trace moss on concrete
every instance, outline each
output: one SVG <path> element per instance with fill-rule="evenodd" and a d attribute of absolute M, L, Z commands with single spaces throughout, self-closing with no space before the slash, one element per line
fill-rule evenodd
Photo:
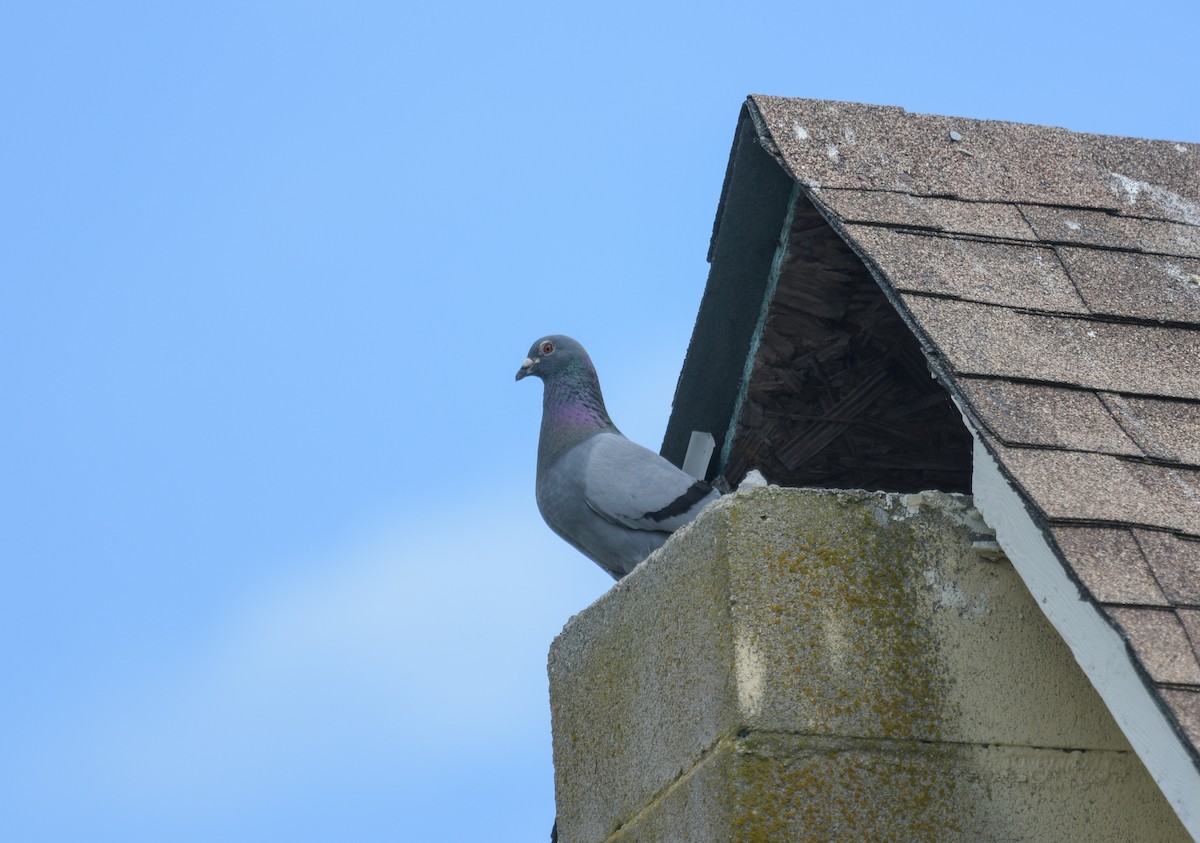
<path fill-rule="evenodd" d="M 551 650 L 550 669 L 560 838 L 566 843 L 804 839 L 957 840 L 1121 840 L 1146 828 L 1154 839 L 1172 839 L 1183 831 L 1069 655 L 1006 562 L 985 561 L 970 549 L 982 526 L 963 497 L 943 494 L 899 495 L 768 488 L 726 497 L 564 629 Z"/>

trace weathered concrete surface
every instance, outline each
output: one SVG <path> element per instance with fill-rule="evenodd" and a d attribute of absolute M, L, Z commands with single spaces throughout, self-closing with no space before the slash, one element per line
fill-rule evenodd
<path fill-rule="evenodd" d="M 913 496 L 768 488 L 725 497 L 592 606 L 571 620 L 551 648 L 549 663 L 560 840 L 565 843 L 806 839 L 1071 840 L 1188 839 L 1070 655 L 1006 561 L 987 561 L 971 548 L 984 528 L 965 498 L 935 493 Z"/>
<path fill-rule="evenodd" d="M 726 739 L 653 802 L 608 839 L 616 843 L 714 843 L 718 841 L 912 841 L 935 840 L 1000 841 L 1126 841 L 1187 839 L 1180 828 L 1172 838 L 1168 822 L 1174 815 L 1161 814 L 1147 826 L 1143 802 L 1164 803 L 1149 776 L 1127 754 L 942 743 L 859 741 L 752 732 L 747 737 Z"/>

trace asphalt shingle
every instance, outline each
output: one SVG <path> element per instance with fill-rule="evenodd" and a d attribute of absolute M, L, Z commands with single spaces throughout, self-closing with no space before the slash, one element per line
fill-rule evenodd
<path fill-rule="evenodd" d="M 1133 397 L 1110 393 L 1102 393 L 1101 398 L 1117 420 L 1147 456 L 1162 460 L 1200 466 L 1200 404 L 1185 402 Z"/>
<path fill-rule="evenodd" d="M 1171 604 L 1177 606 L 1200 607 L 1200 540 L 1155 530 L 1135 529 L 1133 533 L 1156 579 Z"/>
<path fill-rule="evenodd" d="M 927 196 L 947 196 L 976 201 L 1016 201 L 1074 207 L 1092 207 L 1182 222 L 1192 221 L 1195 197 L 1200 194 L 1197 178 L 1200 144 L 1120 138 L 1072 132 L 1062 128 L 911 113 L 894 107 L 752 95 L 748 103 L 764 140 L 793 178 L 808 186 L 904 191 Z M 1142 188 L 1131 201 L 1131 192 L 1140 181 L 1155 189 Z"/>
<path fill-rule="evenodd" d="M 1200 400 L 1200 331 L 1128 324 L 1029 313 L 1003 307 L 905 294 L 901 297 L 926 335 L 934 342 L 954 372 L 1057 383 L 1076 387 Z"/>
<path fill-rule="evenodd" d="M 1123 528 L 1073 527 L 1059 527 L 1054 530 L 1054 538 L 1083 584 L 1097 601 L 1110 604 L 1171 606 L 1146 563 L 1130 530 Z"/>
<path fill-rule="evenodd" d="M 1083 209 L 1022 205 L 1021 209 L 1024 216 L 1036 233 L 1038 239 L 1046 243 L 1073 244 L 1181 257 L 1200 257 L 1200 226 L 1163 221 L 1116 216 L 1108 213 Z"/>
<path fill-rule="evenodd" d="M 1125 252 L 1062 246 L 1058 250 L 1059 256 L 1091 312 L 1100 315 L 1184 323 L 1195 321 L 1200 309 L 1200 260 Z"/>
<path fill-rule="evenodd" d="M 1104 454 L 1007 447 L 991 440 L 990 445 L 1017 482 L 1051 521 L 1098 522 L 1146 526 L 1186 532 L 1200 524 L 1200 471 L 1144 464 Z"/>
<path fill-rule="evenodd" d="M 887 279 L 898 290 L 957 298 L 984 303 L 1041 310 L 1049 312 L 1088 315 L 1089 310 L 1053 249 L 957 237 L 934 236 L 872 225 L 844 225 L 844 231 L 856 248 L 887 266 Z"/>
<path fill-rule="evenodd" d="M 1117 623 L 1123 634 L 1155 682 L 1169 684 L 1200 684 L 1200 667 L 1182 623 L 1173 610 L 1147 608 L 1109 607 L 1106 611 Z"/>
<path fill-rule="evenodd" d="M 958 387 L 976 414 L 1005 444 L 1048 447 L 1142 457 L 1143 453 L 1116 422 L 1095 392 L 1044 385 L 1022 383 L 1000 378 L 960 378 Z"/>
<path fill-rule="evenodd" d="M 814 201 L 836 214 L 844 223 L 865 223 L 913 229 L 926 229 L 947 233 L 1035 241 L 1037 236 L 1015 205 L 1000 203 L 971 203 L 942 198 L 922 197 L 904 193 L 837 189 L 823 189 L 813 194 Z"/>
<path fill-rule="evenodd" d="M 1189 689 L 1167 688 L 1160 691 L 1161 696 L 1176 719 L 1185 735 L 1190 739 L 1192 745 L 1200 745 L 1200 689 Z"/>

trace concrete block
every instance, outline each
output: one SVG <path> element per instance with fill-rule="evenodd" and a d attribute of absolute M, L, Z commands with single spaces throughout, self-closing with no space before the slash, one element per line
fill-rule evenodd
<path fill-rule="evenodd" d="M 566 843 L 631 840 L 835 839 L 861 823 L 888 839 L 954 839 L 954 828 L 969 830 L 972 839 L 1030 839 L 1019 829 L 1088 812 L 1070 807 L 1099 797 L 1109 813 L 1180 831 L 1178 823 L 1073 660 L 1006 561 L 990 561 L 972 548 L 987 530 L 963 496 L 833 492 L 768 487 L 725 497 L 588 609 L 571 620 L 552 646 L 549 661 L 560 840 Z M 755 835 L 781 821 L 791 838 Z M 1068 830 L 1043 839 L 1117 839 L 1121 837 L 1075 836 Z M 1052 785 L 1035 783 L 1033 770 L 1046 770 Z M 1125 827 L 1111 818 L 1103 828 Z"/>
<path fill-rule="evenodd" d="M 626 824 L 605 839 L 613 843 L 743 843 L 780 843 L 784 841 L 972 841 L 978 843 L 1017 841 L 1165 841 L 1185 838 L 1171 811 L 1143 812 L 1141 805 L 1163 800 L 1133 754 L 938 743 L 817 739 L 773 733 L 751 733 L 744 737 L 724 740 Z"/>

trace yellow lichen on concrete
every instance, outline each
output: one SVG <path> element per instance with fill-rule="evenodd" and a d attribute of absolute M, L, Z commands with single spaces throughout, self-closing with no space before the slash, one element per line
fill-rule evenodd
<path fill-rule="evenodd" d="M 896 502 L 861 492 L 811 495 L 800 512 L 791 503 L 794 490 L 768 489 L 756 494 L 754 509 L 733 507 L 728 521 L 732 544 L 740 551 L 728 560 L 732 575 L 741 587 L 733 609 L 735 625 L 744 618 L 748 627 L 757 627 L 762 616 L 769 617 L 774 628 L 762 652 L 775 680 L 776 699 L 791 727 L 797 716 L 807 729 L 837 734 L 869 734 L 885 738 L 914 737 L 937 739 L 947 714 L 944 673 L 937 659 L 937 643 L 930 632 L 923 583 L 911 563 L 917 550 L 909 519 L 895 520 L 882 505 Z M 768 712 L 763 710 L 764 728 L 775 728 Z"/>
<path fill-rule="evenodd" d="M 728 839 L 752 843 L 787 840 L 930 840 L 961 839 L 964 815 L 953 798 L 962 765 L 962 752 L 954 747 L 913 743 L 847 742 L 818 745 L 791 737 L 766 734 L 742 742 L 730 780 L 736 789 Z"/>

